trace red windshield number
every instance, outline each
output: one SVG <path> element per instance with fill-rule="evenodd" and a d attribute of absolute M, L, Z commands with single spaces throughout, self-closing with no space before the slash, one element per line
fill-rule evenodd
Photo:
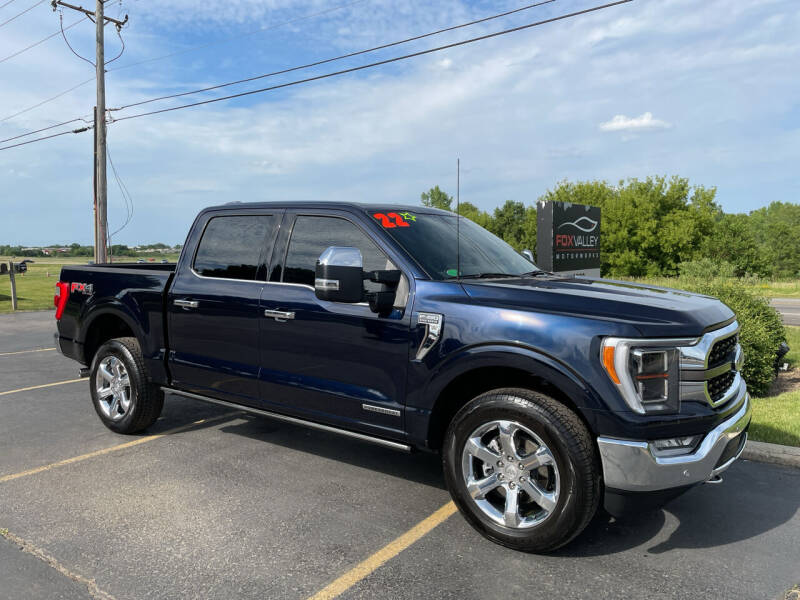
<path fill-rule="evenodd" d="M 405 227 L 409 227 L 409 224 L 398 214 L 391 211 L 388 215 L 381 213 L 376 213 L 372 216 L 380 221 L 384 228 Z"/>

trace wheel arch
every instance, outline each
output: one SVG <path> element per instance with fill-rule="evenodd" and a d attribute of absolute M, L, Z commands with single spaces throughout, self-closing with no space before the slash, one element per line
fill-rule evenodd
<path fill-rule="evenodd" d="M 492 389 L 512 387 L 519 387 L 543 393 L 563 404 L 579 416 L 590 432 L 595 431 L 591 410 L 600 406 L 599 398 L 589 385 L 579 376 L 552 358 L 529 349 L 514 347 L 486 347 L 470 349 L 468 359 L 450 361 L 453 367 L 439 372 L 432 379 L 427 397 L 432 399 L 425 439 L 427 447 L 433 450 L 441 449 L 445 432 L 451 420 L 461 407 L 477 396 Z"/>
<path fill-rule="evenodd" d="M 90 365 L 98 349 L 106 342 L 111 339 L 121 337 L 134 337 L 141 343 L 141 338 L 135 320 L 128 315 L 122 310 L 111 307 L 104 307 L 92 312 L 90 317 L 85 322 L 83 334 L 83 357 L 85 365 Z"/>

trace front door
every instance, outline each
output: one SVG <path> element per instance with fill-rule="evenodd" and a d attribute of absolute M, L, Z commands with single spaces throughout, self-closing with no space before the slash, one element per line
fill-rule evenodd
<path fill-rule="evenodd" d="M 409 333 L 408 278 L 404 275 L 392 313 L 384 318 L 373 313 L 365 303 L 353 304 L 334 303 L 317 299 L 314 292 L 315 264 L 318 257 L 329 246 L 357 247 L 362 252 L 364 271 L 398 268 L 363 228 L 347 215 L 321 211 L 313 214 L 286 214 L 285 221 L 290 231 L 279 281 L 266 283 L 261 296 L 261 310 L 267 312 L 261 321 L 261 400 L 267 408 L 291 412 L 308 419 L 326 422 L 379 435 L 396 436 L 402 432 L 406 374 L 409 352 Z"/>

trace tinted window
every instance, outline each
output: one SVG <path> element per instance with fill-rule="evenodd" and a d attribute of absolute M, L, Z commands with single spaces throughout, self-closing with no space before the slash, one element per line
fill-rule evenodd
<path fill-rule="evenodd" d="M 271 215 L 252 215 L 248 216 L 228 216 L 212 218 L 207 225 L 200 242 L 194 263 L 194 269 L 201 275 L 210 277 L 251 280 L 255 279 L 262 250 L 267 243 L 271 244 L 273 240 L 267 240 L 267 234 L 271 233 L 275 217 Z"/>
<path fill-rule="evenodd" d="M 398 227 L 392 219 L 385 223 L 381 212 L 373 215 L 385 228 L 386 232 L 405 248 L 431 277 L 438 280 L 487 274 L 499 274 L 518 275 L 536 270 L 536 266 L 525 258 L 504 241 L 468 219 L 461 217 L 457 228 L 456 215 L 400 212 L 404 224 Z M 460 274 L 457 268 L 460 263 Z"/>
<path fill-rule="evenodd" d="M 283 278 L 283 282 L 314 285 L 316 261 L 324 250 L 330 246 L 356 247 L 361 251 L 364 270 L 377 270 L 394 269 L 395 267 L 373 241 L 352 223 L 344 219 L 332 217 L 298 216 L 291 235 Z M 380 289 L 379 285 L 365 282 L 365 289 Z"/>

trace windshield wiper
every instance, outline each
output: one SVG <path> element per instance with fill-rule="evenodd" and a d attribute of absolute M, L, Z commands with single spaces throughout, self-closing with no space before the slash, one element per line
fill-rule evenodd
<path fill-rule="evenodd" d="M 486 272 L 474 274 L 462 275 L 459 277 L 450 277 L 447 279 L 458 279 L 489 278 L 499 278 L 518 277 L 518 275 L 505 273 L 499 273 Z"/>
<path fill-rule="evenodd" d="M 553 275 L 552 274 L 552 273 L 541 269 L 537 269 L 537 270 L 532 271 L 521 274 L 520 277 L 532 276 L 532 277 Z"/>

